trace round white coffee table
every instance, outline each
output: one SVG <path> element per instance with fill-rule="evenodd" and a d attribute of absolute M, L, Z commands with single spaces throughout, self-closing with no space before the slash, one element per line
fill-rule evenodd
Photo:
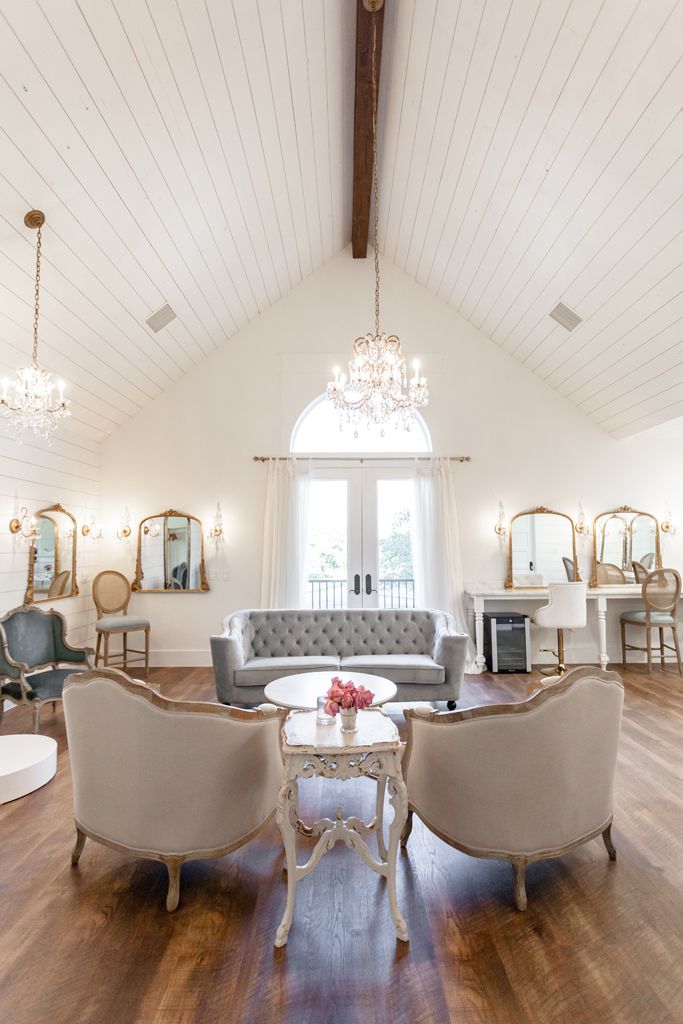
<path fill-rule="evenodd" d="M 0 805 L 28 794 L 44 785 L 52 779 L 56 772 L 57 760 L 57 742 L 49 737 L 31 734 L 0 735 Z"/>
<path fill-rule="evenodd" d="M 378 706 L 394 699 L 397 692 L 397 686 L 389 679 L 368 673 L 329 670 L 300 673 L 281 677 L 267 684 L 265 688 L 265 696 L 267 701 L 278 706 L 289 709 L 315 710 L 317 706 L 317 698 L 325 694 L 329 688 L 333 677 L 340 676 L 345 683 L 350 679 L 357 685 L 361 684 L 375 694 L 372 706 Z"/>

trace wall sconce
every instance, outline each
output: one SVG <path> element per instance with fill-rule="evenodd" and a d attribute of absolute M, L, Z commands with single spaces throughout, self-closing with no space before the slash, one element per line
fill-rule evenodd
<path fill-rule="evenodd" d="M 504 506 L 501 500 L 499 504 L 497 521 L 494 527 L 494 530 L 501 544 L 504 542 L 507 535 L 507 526 Z"/>
<path fill-rule="evenodd" d="M 579 511 L 575 525 L 575 532 L 583 538 L 590 536 L 590 526 L 586 523 L 584 510 L 581 502 L 578 504 Z"/>
<path fill-rule="evenodd" d="M 82 525 L 81 532 L 84 537 L 90 537 L 91 540 L 97 541 L 103 538 L 103 529 L 101 524 L 97 522 L 96 516 L 93 512 L 88 518 L 87 522 Z"/>
<path fill-rule="evenodd" d="M 217 503 L 216 510 L 212 523 L 207 533 L 207 538 L 210 540 L 214 540 L 218 544 L 222 539 L 224 534 L 221 509 L 219 503 Z"/>
<path fill-rule="evenodd" d="M 667 504 L 664 517 L 660 524 L 661 530 L 670 536 L 674 536 L 677 532 L 677 526 L 673 518 L 670 507 Z"/>
<path fill-rule="evenodd" d="M 22 538 L 31 541 L 35 539 L 39 534 L 35 517 L 29 514 L 27 507 L 20 507 L 19 517 L 15 517 L 10 520 L 9 527 L 10 531 L 13 535 L 20 534 Z"/>
<path fill-rule="evenodd" d="M 119 540 L 128 538 L 131 534 L 130 515 L 127 507 L 126 506 L 124 513 L 121 517 L 120 524 L 116 532 L 116 536 Z"/>
<path fill-rule="evenodd" d="M 146 524 L 143 527 L 143 533 L 145 537 L 149 536 L 150 537 L 155 538 L 160 535 L 161 529 L 159 524 L 156 520 L 151 526 Z"/>

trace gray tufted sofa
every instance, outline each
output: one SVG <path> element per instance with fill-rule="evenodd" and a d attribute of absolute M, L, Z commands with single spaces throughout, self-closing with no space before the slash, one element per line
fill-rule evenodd
<path fill-rule="evenodd" d="M 366 672 L 390 678 L 398 687 L 397 700 L 457 700 L 462 688 L 468 636 L 455 631 L 452 617 L 444 612 L 433 610 L 322 609 L 318 610 L 241 610 L 226 618 L 224 634 L 211 637 L 211 647 L 218 699 L 224 703 L 259 704 L 264 698 L 264 687 L 274 679 L 307 671 Z"/>

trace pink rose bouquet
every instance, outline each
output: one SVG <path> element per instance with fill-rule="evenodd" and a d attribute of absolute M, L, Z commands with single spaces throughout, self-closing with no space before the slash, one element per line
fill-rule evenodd
<path fill-rule="evenodd" d="M 326 702 L 323 708 L 327 714 L 334 717 L 341 710 L 361 710 L 370 707 L 375 695 L 362 685 L 356 687 L 352 680 L 344 683 L 340 677 L 332 677 L 331 685 L 326 695 Z"/>

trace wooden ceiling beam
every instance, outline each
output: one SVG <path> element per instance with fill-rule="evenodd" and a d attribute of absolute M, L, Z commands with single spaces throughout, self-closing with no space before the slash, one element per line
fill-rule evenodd
<path fill-rule="evenodd" d="M 383 0 L 357 0 L 354 124 L 352 229 L 352 252 L 354 258 L 366 258 L 367 252 L 372 186 L 373 158 L 372 61 L 373 37 L 373 19 L 376 19 L 376 73 L 378 91 L 382 48 L 384 8 Z"/>

